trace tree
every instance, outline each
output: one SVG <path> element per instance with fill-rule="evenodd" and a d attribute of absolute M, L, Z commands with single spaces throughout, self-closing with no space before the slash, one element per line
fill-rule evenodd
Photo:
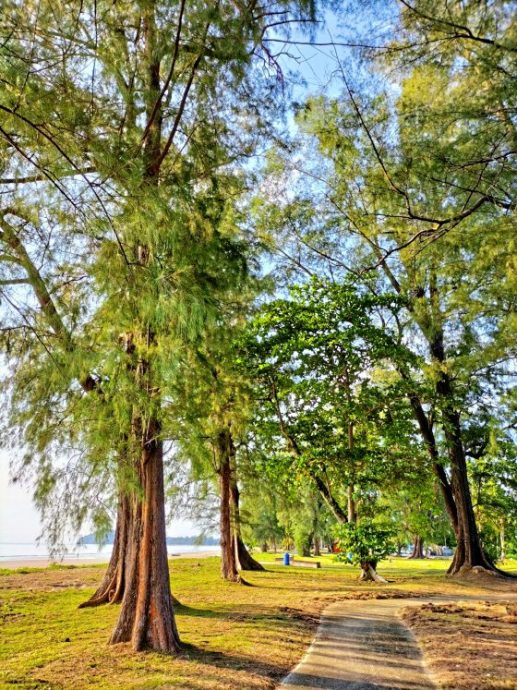
<path fill-rule="evenodd" d="M 372 522 L 366 521 L 358 525 L 348 524 L 340 526 L 338 533 L 338 543 L 343 553 L 337 555 L 338 560 L 350 560 L 361 567 L 360 581 L 373 581 L 381 583 L 388 583 L 376 571 L 378 562 L 387 556 L 393 550 L 392 535 L 390 531 L 374 525 Z"/>
<path fill-rule="evenodd" d="M 88 269 L 91 291 L 80 330 L 94 336 L 95 349 L 88 361 L 73 366 L 68 386 L 53 390 L 47 401 L 63 403 L 76 422 L 79 418 L 67 405 L 77 380 L 75 373 L 91 363 L 86 375 L 101 383 L 117 422 L 115 447 L 110 448 L 121 494 L 119 505 L 128 507 L 128 563 L 123 563 L 124 583 L 121 611 L 111 642 L 131 641 L 135 650 L 150 648 L 172 653 L 179 648 L 169 583 L 165 537 L 163 466 L 168 411 L 165 402 L 172 383 L 179 351 L 195 339 L 216 312 L 214 283 L 215 267 L 231 243 L 220 230 L 228 220 L 212 171 L 233 158 L 225 141 L 230 130 L 219 117 L 212 125 L 208 116 L 228 93 L 235 93 L 245 81 L 246 73 L 276 10 L 289 17 L 289 3 L 267 10 L 225 3 L 214 8 L 199 4 L 130 3 L 123 6 L 96 3 L 45 4 L 26 16 L 22 6 L 14 4 L 6 20 L 14 29 L 3 48 L 7 66 L 2 138 L 15 153 L 12 176 L 5 183 L 49 184 L 59 191 L 76 213 L 86 215 L 86 231 L 95 251 Z M 76 193 L 85 195 L 95 212 L 71 198 L 61 180 L 71 174 Z M 48 425 L 38 435 L 41 448 L 48 451 L 51 443 L 42 441 L 52 422 L 52 414 L 47 414 Z M 98 424 L 96 419 L 81 440 L 87 441 Z M 24 54 L 31 55 L 28 71 L 24 60 Z M 70 360 L 77 353 L 67 349 Z M 39 92 L 41 100 L 29 98 Z M 35 349 L 43 345 L 35 338 Z"/>
<path fill-rule="evenodd" d="M 297 491 L 298 500 L 307 493 L 307 479 L 321 496 L 338 524 L 345 525 L 358 526 L 358 535 L 363 535 L 367 522 L 375 518 L 379 494 L 415 477 L 421 460 L 403 380 L 397 372 L 396 363 L 411 368 L 413 356 L 397 336 L 398 316 L 404 305 L 390 295 L 376 295 L 350 281 L 340 283 L 314 279 L 291 288 L 286 299 L 278 299 L 264 306 L 250 325 L 248 333 L 246 367 L 254 370 L 260 386 L 257 391 L 258 413 L 254 415 L 254 442 L 260 439 L 271 475 L 282 481 L 289 477 L 298 478 Z M 298 550 L 306 555 L 315 528 L 297 517 L 291 525 Z M 375 578 L 376 555 L 368 559 L 362 551 L 364 572 Z"/>
<path fill-rule="evenodd" d="M 292 287 L 288 298 L 274 301 L 262 308 L 249 328 L 245 368 L 253 370 L 260 385 L 256 395 L 259 402 L 254 427 L 269 451 L 271 464 L 285 473 L 294 472 L 309 478 L 339 523 L 354 522 L 362 491 L 384 479 L 387 473 L 395 472 L 406 451 L 402 439 L 412 433 L 412 423 L 407 418 L 408 410 L 394 370 L 382 380 L 375 377 L 375 368 L 384 361 L 406 356 L 406 350 L 389 331 L 375 324 L 375 311 L 383 307 L 396 313 L 400 307 L 393 297 L 374 296 L 355 288 L 352 283 L 338 284 L 315 280 L 305 285 Z"/>
<path fill-rule="evenodd" d="M 343 69 L 344 94 L 341 100 L 313 99 L 300 110 L 299 123 L 309 139 L 306 145 L 315 155 L 302 167 L 298 150 L 285 164 L 285 170 L 297 169 L 303 179 L 317 179 L 318 184 L 300 191 L 295 201 L 263 212 L 263 226 L 284 227 L 282 254 L 297 257 L 302 272 L 327 271 L 336 281 L 352 274 L 362 284 L 365 273 L 377 275 L 376 292 L 390 290 L 402 298 L 408 312 L 399 322 L 401 338 L 412 343 L 415 354 L 422 358 L 420 370 L 397 366 L 407 385 L 407 395 L 441 488 L 458 544 L 451 574 L 477 566 L 494 569 L 483 554 L 476 526 L 469 484 L 462 417 L 483 394 L 496 395 L 494 381 L 503 382 L 512 347 L 507 336 L 514 330 L 507 318 L 513 272 L 505 242 L 512 205 L 505 192 L 496 198 L 487 191 L 498 175 L 511 185 L 506 163 L 485 165 L 485 153 L 502 133 L 509 137 L 507 123 L 474 139 L 468 119 L 451 118 L 457 97 L 469 84 L 429 66 L 429 71 L 417 67 L 403 82 L 397 103 L 381 94 L 357 94 Z M 471 185 L 474 174 L 481 178 L 478 187 Z M 282 166 L 277 164 L 274 175 L 282 175 Z M 509 288 L 503 297 L 501 286 Z M 468 157 L 473 165 L 462 163 Z"/>

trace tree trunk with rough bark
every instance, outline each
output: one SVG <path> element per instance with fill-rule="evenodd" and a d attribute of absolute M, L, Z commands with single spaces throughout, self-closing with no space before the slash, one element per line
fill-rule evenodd
<path fill-rule="evenodd" d="M 115 533 L 112 553 L 108 567 L 101 583 L 90 599 L 80 604 L 79 608 L 93 607 L 109 603 L 120 603 L 124 596 L 126 577 L 128 566 L 129 542 L 132 532 L 132 521 L 131 500 L 127 493 L 120 491 Z"/>
<path fill-rule="evenodd" d="M 438 478 L 447 510 L 455 533 L 458 546 L 448 572 L 451 576 L 479 566 L 491 571 L 498 571 L 488 560 L 483 552 L 477 529 L 468 482 L 467 466 L 462 440 L 459 412 L 455 409 L 452 383 L 446 368 L 446 359 L 444 343 L 443 316 L 440 306 L 438 285 L 435 272 L 430 272 L 429 297 L 427 303 L 420 298 L 418 311 L 414 302 L 408 303 L 408 308 L 428 343 L 432 359 L 438 366 L 437 370 L 439 375 L 435 385 L 439 408 L 442 414 L 442 422 L 451 468 L 451 479 L 450 484 L 439 458 L 432 425 L 417 395 L 411 392 L 408 396 L 432 461 L 433 470 Z M 401 286 L 384 261 L 382 267 L 397 293 L 402 294 Z M 403 368 L 398 368 L 405 381 L 411 382 L 411 378 Z"/>
<path fill-rule="evenodd" d="M 376 572 L 377 561 L 364 561 L 360 563 L 361 568 L 361 572 L 359 580 L 365 582 L 369 581 L 373 581 L 379 583 L 386 584 L 389 582 Z"/>
<path fill-rule="evenodd" d="M 491 571 L 497 571 L 496 567 L 489 563 L 482 549 L 476 524 L 468 480 L 466 461 L 462 444 L 459 414 L 450 409 L 450 401 L 452 397 L 451 385 L 447 375 L 444 371 L 436 388 L 444 405 L 444 419 L 443 426 L 451 468 L 451 478 L 450 482 L 440 458 L 432 426 L 418 396 L 411 394 L 409 398 L 424 441 L 431 460 L 433 470 L 438 480 L 448 514 L 456 537 L 457 547 L 448 571 L 449 575 L 464 573 L 476 565 Z M 445 360 L 443 350 L 438 339 L 431 348 L 434 357 L 439 361 Z"/>
<path fill-rule="evenodd" d="M 466 460 L 461 439 L 459 416 L 457 412 L 444 410 L 444 433 L 446 438 L 451 465 L 451 482 L 458 514 L 458 529 L 456 534 L 458 546 L 448 574 L 452 575 L 464 573 L 476 566 L 491 571 L 498 571 L 485 555 L 479 538 L 468 480 Z"/>
<path fill-rule="evenodd" d="M 220 533 L 221 555 L 221 574 L 224 579 L 234 582 L 240 582 L 240 577 L 237 568 L 236 551 L 232 527 L 231 504 L 231 486 L 232 480 L 231 461 L 234 451 L 230 430 L 226 429 L 218 434 L 217 441 L 218 469 L 220 492 Z"/>
<path fill-rule="evenodd" d="M 239 501 L 240 503 L 240 494 L 235 475 L 235 469 L 233 469 L 231 483 L 230 497 L 231 503 L 230 502 L 231 516 L 232 520 L 231 524 L 233 532 L 233 542 L 235 550 L 235 557 L 238 570 L 251 571 L 265 571 L 264 567 L 257 561 L 253 558 L 247 549 L 241 537 L 240 514 Z"/>
<path fill-rule="evenodd" d="M 139 358 L 135 371 L 135 381 L 138 391 L 145 402 L 143 409 L 136 401 L 133 413 L 131 440 L 134 448 L 135 467 L 139 485 L 132 495 L 132 521 L 125 589 L 118 621 L 111 638 L 111 643 L 130 642 L 135 652 L 148 649 L 171 654 L 180 651 L 180 641 L 175 621 L 167 557 L 162 428 L 159 417 L 161 392 L 152 378 L 151 363 L 141 352 L 137 352 L 135 333 L 126 335 L 128 352 L 133 347 Z M 143 59 L 144 78 L 143 83 L 143 96 L 146 118 L 146 134 L 142 149 L 143 176 L 142 185 L 154 194 L 159 185 L 160 167 L 167 153 L 161 146 L 163 117 L 160 74 L 160 52 L 157 47 L 157 19 L 155 6 L 151 3 L 144 6 L 141 28 L 145 44 Z M 154 260 L 154 249 L 145 240 L 132 243 L 135 284 L 131 285 L 136 296 L 142 286 L 139 281 Z M 156 336 L 143 310 L 135 319 L 137 337 L 144 343 L 143 353 L 151 352 L 156 343 Z"/>
<path fill-rule="evenodd" d="M 248 571 L 264 571 L 265 569 L 261 564 L 252 557 L 245 545 L 241 537 L 236 534 L 234 536 L 234 544 L 236 555 L 237 566 L 239 570 Z"/>
<path fill-rule="evenodd" d="M 310 474 L 319 492 L 336 519 L 341 524 L 348 523 L 348 515 L 339 504 L 333 495 L 326 483 L 316 474 Z"/>
<path fill-rule="evenodd" d="M 416 534 L 413 541 L 413 549 L 412 553 L 408 557 L 408 559 L 421 559 L 425 558 L 424 549 L 424 543 L 422 537 Z"/>
<path fill-rule="evenodd" d="M 167 653 L 179 652 L 180 641 L 175 622 L 168 567 L 165 524 L 163 461 L 163 443 L 160 437 L 160 424 L 155 418 L 147 421 L 147 428 L 142 430 L 142 443 L 139 472 L 142 495 L 132 495 L 133 515 L 126 586 L 118 621 L 110 643 L 131 642 L 135 651 L 150 649 Z"/>
<path fill-rule="evenodd" d="M 498 571 L 485 555 L 480 540 L 475 517 L 468 477 L 467 463 L 463 445 L 459 411 L 455 410 L 453 390 L 450 376 L 443 367 L 445 363 L 445 352 L 443 338 L 443 331 L 439 329 L 430 343 L 431 354 L 434 360 L 440 364 L 440 374 L 436 384 L 436 391 L 440 406 L 442 418 L 442 426 L 451 468 L 451 484 L 457 516 L 456 538 L 459 546 L 448 572 L 451 575 L 463 573 L 477 566 L 492 571 Z"/>

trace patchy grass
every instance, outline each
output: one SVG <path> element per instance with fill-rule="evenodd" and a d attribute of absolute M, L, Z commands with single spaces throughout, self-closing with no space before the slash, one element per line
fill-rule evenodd
<path fill-rule="evenodd" d="M 108 646 L 107 641 L 118 614 L 117 605 L 78 610 L 77 606 L 89 596 L 102 576 L 105 565 L 38 569 L 4 570 L 0 572 L 0 688 L 121 689 L 181 688 L 185 690 L 271 689 L 297 663 L 312 639 L 320 611 L 329 603 L 344 598 L 455 594 L 485 597 L 489 591 L 481 584 L 445 580 L 446 561 L 410 561 L 395 559 L 382 563 L 381 572 L 391 580 L 388 586 L 357 583 L 357 568 L 335 562 L 331 556 L 320 557 L 323 568 L 311 570 L 288 568 L 273 563 L 274 554 L 259 555 L 259 559 L 269 561 L 267 572 L 244 574 L 250 587 L 223 582 L 220 577 L 218 557 L 171 560 L 171 579 L 174 593 L 183 604 L 177 611 L 178 626 L 185 649 L 177 658 L 154 653 L 133 653 L 128 645 Z"/>
<path fill-rule="evenodd" d="M 429 603 L 417 608 L 409 608 L 404 611 L 403 618 L 413 631 L 423 650 L 425 658 L 439 685 L 442 690 L 515 690 L 517 686 L 517 605 L 484 601 L 441 605 Z"/>

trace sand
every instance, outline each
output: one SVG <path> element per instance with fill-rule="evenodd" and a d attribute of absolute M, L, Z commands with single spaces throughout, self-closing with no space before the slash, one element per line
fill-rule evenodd
<path fill-rule="evenodd" d="M 53 565 L 93 566 L 99 564 L 108 564 L 110 555 L 108 554 L 104 555 L 101 554 L 97 557 L 82 558 L 79 556 L 66 556 L 60 560 L 53 560 L 47 557 L 24 558 L 4 560 L 0 560 L 0 568 L 7 568 L 11 569 L 22 568 L 44 568 Z M 169 554 L 169 559 L 186 558 L 196 559 L 220 555 L 216 552 L 212 551 L 199 551 L 180 554 Z"/>

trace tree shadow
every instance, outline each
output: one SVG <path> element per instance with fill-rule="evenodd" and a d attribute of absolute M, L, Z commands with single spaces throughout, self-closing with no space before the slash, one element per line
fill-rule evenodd
<path fill-rule="evenodd" d="M 226 669 L 241 670 L 274 680 L 280 680 L 288 674 L 290 669 L 280 664 L 274 664 L 267 661 L 257 659 L 256 657 L 209 650 L 190 643 L 182 643 L 181 655 L 185 658 L 201 665 L 212 666 L 218 669 Z"/>
<path fill-rule="evenodd" d="M 220 619 L 238 622 L 270 622 L 276 626 L 280 622 L 284 622 L 287 624 L 306 622 L 316 622 L 315 616 L 287 607 L 279 607 L 275 609 L 268 610 L 258 606 L 252 606 L 248 604 L 245 608 L 240 608 L 234 605 L 229 610 L 221 609 L 203 609 L 181 604 L 174 607 L 175 613 L 180 616 Z"/>

